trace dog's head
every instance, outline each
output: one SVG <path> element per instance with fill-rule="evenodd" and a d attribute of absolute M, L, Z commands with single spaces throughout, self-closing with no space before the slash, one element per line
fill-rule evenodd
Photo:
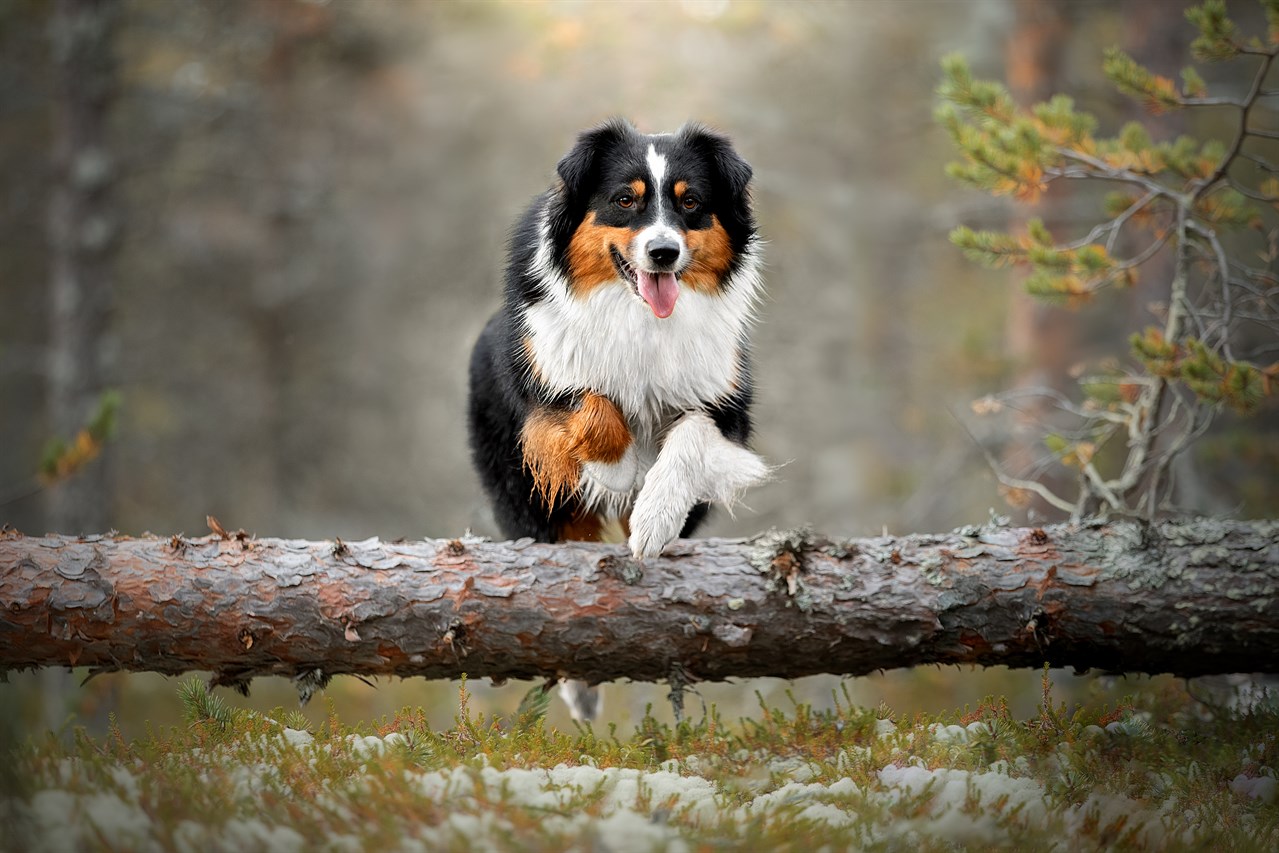
<path fill-rule="evenodd" d="M 752 169 L 734 150 L 726 138 L 698 125 L 687 125 L 673 134 L 643 135 L 627 122 L 615 120 L 581 134 L 574 148 L 558 164 L 561 183 L 552 196 L 548 226 L 557 262 L 567 279 L 571 295 L 582 299 L 598 287 L 628 287 L 659 319 L 671 316 L 683 287 L 713 295 L 729 285 L 733 273 L 749 249 L 755 228 L 747 191 Z"/>

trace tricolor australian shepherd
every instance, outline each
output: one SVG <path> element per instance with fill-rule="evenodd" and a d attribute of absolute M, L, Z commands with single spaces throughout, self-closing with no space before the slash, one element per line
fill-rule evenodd
<path fill-rule="evenodd" d="M 747 191 L 752 169 L 722 136 L 692 124 L 673 134 L 644 135 L 624 121 L 613 121 L 583 133 L 557 167 L 559 182 L 532 202 L 511 239 L 503 308 L 489 321 L 474 349 L 470 367 L 469 429 L 473 459 L 504 535 L 545 540 L 627 538 L 635 558 L 656 557 L 676 536 L 692 534 L 713 502 L 730 505 L 743 490 L 767 478 L 770 468 L 746 446 L 752 395 L 747 336 L 761 291 L 759 249 Z"/>

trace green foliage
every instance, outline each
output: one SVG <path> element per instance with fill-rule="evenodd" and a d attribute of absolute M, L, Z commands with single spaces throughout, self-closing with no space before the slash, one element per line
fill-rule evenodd
<path fill-rule="evenodd" d="M 1013 263 L 1025 256 L 1025 251 L 1021 243 L 1011 236 L 1001 232 L 985 231 L 976 232 L 964 226 L 959 226 L 950 233 L 951 242 L 961 248 L 968 259 L 996 268 Z"/>
<path fill-rule="evenodd" d="M 1279 44 L 1279 0 L 1261 0 L 1263 5 L 1268 25 L 1268 33 L 1269 39 L 1272 44 Z"/>
<path fill-rule="evenodd" d="M 180 683 L 178 689 L 178 694 L 183 706 L 184 717 L 189 725 L 205 727 L 218 732 L 228 732 L 235 723 L 235 714 L 220 697 L 212 694 L 202 680 L 196 677 L 191 677 Z"/>
<path fill-rule="evenodd" d="M 1191 45 L 1192 54 L 1201 61 L 1222 61 L 1234 58 L 1239 54 L 1239 46 L 1236 41 L 1237 33 L 1235 24 L 1228 18 L 1224 0 L 1206 0 L 1201 5 L 1187 10 L 1186 17 L 1201 33 Z M 1271 23 L 1273 28 L 1273 17 Z"/>
<path fill-rule="evenodd" d="M 1178 346 L 1165 340 L 1162 331 L 1153 327 L 1148 327 L 1142 335 L 1135 334 L 1130 337 L 1131 346 L 1138 357 L 1142 359 L 1148 371 L 1155 376 L 1170 378 L 1178 376 Z"/>
<path fill-rule="evenodd" d="M 1229 361 L 1210 349 L 1196 338 L 1188 338 L 1186 342 L 1186 354 L 1180 365 L 1180 379 L 1202 398 L 1216 402 L 1223 402 L 1238 411 L 1246 413 L 1256 408 L 1265 394 L 1265 383 L 1262 372 L 1251 365 Z"/>
<path fill-rule="evenodd" d="M 1270 392 L 1273 370 L 1264 370 L 1248 363 L 1227 359 L 1195 337 L 1186 337 L 1180 346 L 1168 342 L 1157 328 L 1150 327 L 1141 335 L 1134 334 L 1130 340 L 1134 352 L 1152 375 L 1181 381 L 1204 401 L 1224 404 L 1241 413 L 1249 413 L 1255 410 Z"/>
<path fill-rule="evenodd" d="M 95 410 L 84 427 L 69 441 L 59 437 L 51 438 L 44 447 L 39 468 L 41 478 L 47 483 L 57 482 L 70 476 L 99 455 L 107 442 L 115 437 L 119 410 L 122 404 L 122 397 L 118 391 L 108 390 L 100 395 Z"/>
<path fill-rule="evenodd" d="M 299 709 L 293 709 L 283 712 L 282 722 L 285 727 L 302 731 L 310 731 L 310 723 L 307 717 Z"/>
<path fill-rule="evenodd" d="M 541 684 L 533 687 L 523 697 L 517 709 L 515 716 L 522 724 L 526 725 L 544 718 L 549 708 L 551 700 L 551 695 L 549 684 Z"/>
<path fill-rule="evenodd" d="M 1041 219 L 1034 218 L 1028 221 L 1026 233 L 1019 237 L 1001 232 L 976 231 L 960 225 L 950 233 L 950 240 L 970 259 L 993 268 L 1014 265 L 1027 265 L 1033 270 L 1026 284 L 1027 292 L 1049 299 L 1087 299 L 1097 289 L 1108 283 L 1131 284 L 1133 279 L 1130 269 L 1118 266 L 1102 246 L 1091 244 L 1074 247 L 1056 245 Z"/>
<path fill-rule="evenodd" d="M 947 173 L 955 179 L 1000 195 L 1012 195 L 1020 199 L 1033 201 L 1044 189 L 1043 179 L 1045 170 L 1059 165 L 1061 159 L 1055 145 L 1076 143 L 1090 135 L 1095 122 L 1090 116 L 1075 113 L 1070 98 L 1060 97 L 1040 106 L 1031 114 L 1018 111 L 1005 87 L 997 83 L 974 80 L 965 59 L 952 54 L 942 61 L 944 76 L 938 92 L 943 101 L 936 116 L 965 156 L 964 160 L 948 164 Z"/>
<path fill-rule="evenodd" d="M 1044 436 L 1043 441 L 1047 449 L 1064 465 L 1071 467 L 1081 467 L 1091 462 L 1096 450 L 1096 442 L 1084 440 L 1073 440 L 1056 433 L 1049 433 Z"/>
<path fill-rule="evenodd" d="M 1196 207 L 1196 211 L 1205 222 L 1215 225 L 1231 228 L 1242 228 L 1260 224 L 1260 218 L 1257 209 L 1246 200 L 1242 194 L 1232 188 L 1224 188 L 1219 191 L 1202 197 Z"/>
<path fill-rule="evenodd" d="M 1192 66 L 1183 67 L 1181 74 L 1183 83 L 1183 92 L 1187 97 L 1196 98 L 1206 97 L 1207 93 L 1207 87 L 1205 82 L 1196 69 Z"/>
<path fill-rule="evenodd" d="M 1152 73 L 1119 48 L 1111 48 L 1106 51 L 1102 71 L 1120 92 L 1139 99 L 1148 109 L 1156 114 L 1183 106 L 1173 80 Z"/>
<path fill-rule="evenodd" d="M 1053 505 L 1077 514 L 1093 500 L 1117 510 L 1132 511 L 1139 500 L 1151 511 L 1161 500 L 1153 491 L 1168 483 L 1159 475 L 1169 460 L 1156 445 L 1155 434 L 1174 435 L 1174 428 L 1162 423 L 1167 383 L 1190 397 L 1177 426 L 1187 440 L 1167 440 L 1163 447 L 1182 448 L 1217 408 L 1251 412 L 1272 396 L 1279 365 L 1264 366 L 1232 353 L 1240 325 L 1233 303 L 1261 304 L 1248 318 L 1279 333 L 1279 311 L 1272 296 L 1259 295 L 1255 282 L 1272 282 L 1273 272 L 1252 267 L 1258 256 L 1272 269 L 1279 240 L 1279 185 L 1269 165 L 1244 149 L 1250 136 L 1262 133 L 1247 122 L 1248 111 L 1258 98 L 1270 97 L 1263 85 L 1279 51 L 1279 0 L 1262 0 L 1270 24 L 1269 47 L 1259 39 L 1244 41 L 1221 0 L 1208 0 L 1186 14 L 1199 33 L 1192 50 L 1199 60 L 1248 62 L 1252 85 L 1245 99 L 1211 98 L 1202 76 L 1193 66 L 1181 70 L 1181 88 L 1115 47 L 1105 52 L 1102 69 L 1119 91 L 1138 100 L 1150 113 L 1226 106 L 1235 109 L 1235 125 L 1228 138 L 1155 140 L 1144 122 L 1128 122 L 1114 136 L 1098 135 L 1096 120 L 1061 95 L 1027 109 L 1017 108 L 1004 86 L 975 79 L 962 57 L 943 59 L 937 116 L 958 148 L 959 159 L 947 165 L 948 174 L 963 183 L 1026 203 L 1036 203 L 1054 181 L 1066 178 L 1110 185 L 1101 203 L 1102 220 L 1079 238 L 1063 242 L 1033 217 L 1022 234 L 957 227 L 949 238 L 971 260 L 992 267 L 1024 267 L 1026 291 L 1041 299 L 1074 307 L 1109 287 L 1134 284 L 1143 266 L 1160 254 L 1174 258 L 1174 271 L 1167 284 L 1163 327 L 1132 338 L 1130 376 L 1092 382 L 1083 389 L 1081 440 L 1048 435 L 1044 443 L 1060 461 L 1079 468 L 1080 499 L 1052 498 Z M 1095 452 L 1114 434 L 1126 434 L 1128 450 L 1114 474 L 1103 474 L 1094 463 Z M 1143 247 L 1125 256 L 1115 252 L 1134 243 Z M 1241 175 L 1253 175 L 1252 187 L 1242 185 Z M 1244 156 L 1254 162 L 1232 169 Z"/>

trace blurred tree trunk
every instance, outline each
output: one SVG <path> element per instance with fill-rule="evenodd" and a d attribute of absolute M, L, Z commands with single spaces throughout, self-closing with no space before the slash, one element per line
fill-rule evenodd
<path fill-rule="evenodd" d="M 1067 0 L 1015 0 L 1015 18 L 1006 49 L 1006 77 L 1011 95 L 1024 108 L 1066 89 L 1063 71 L 1066 53 L 1074 27 Z M 1064 390 L 1071 361 L 1077 355 L 1078 315 L 1061 307 L 1046 304 L 1025 292 L 1023 276 L 1015 277 L 1006 326 L 1008 353 L 1017 370 L 1011 385 L 1013 389 L 1045 388 Z M 1028 398 L 1021 403 L 1022 411 L 1002 455 L 1005 469 L 1019 476 L 1046 452 L 1039 440 L 1042 431 L 1037 424 L 1050 417 L 1051 403 L 1044 398 Z M 1028 217 L 1039 217 L 1054 233 L 1062 230 L 1070 195 L 1059 183 L 1032 208 L 1019 204 L 1010 227 L 1014 232 L 1024 230 Z M 1048 517 L 1060 514 L 1042 500 L 1026 496 L 1034 510 Z M 1057 493 L 1068 492 L 1053 481 L 1053 470 L 1035 477 Z"/>
<path fill-rule="evenodd" d="M 192 540 L 0 535 L 0 669 L 79 664 L 97 670 L 214 671 L 216 683 L 243 687 L 255 676 L 284 674 L 314 688 L 336 673 L 453 677 L 690 680 L 764 676 L 792 678 L 819 673 L 858 674 L 925 663 L 1097 667 L 1110 671 L 1194 674 L 1279 670 L 1279 611 L 1271 603 L 1279 590 L 1279 521 L 1197 520 L 1151 524 L 1131 521 L 1025 529 L 984 526 L 941 535 L 828 540 L 797 532 L 740 540 L 683 540 L 663 558 L 638 564 L 616 547 L 597 544 L 428 540 L 399 543 L 253 539 L 242 533 Z"/>
<path fill-rule="evenodd" d="M 1008 42 L 1006 60 L 1009 90 L 1019 105 L 1025 107 L 1046 99 L 1065 89 L 1062 70 L 1073 27 L 1065 0 L 1016 0 L 1014 27 Z M 1057 388 L 1063 384 L 1075 338 L 1073 315 L 1032 298 L 1017 281 L 1007 326 L 1010 353 L 1023 368 L 1018 385 L 1042 385 Z M 1033 211 L 1052 229 L 1068 199 L 1058 187 L 1040 202 Z M 1014 227 L 1024 227 L 1026 216 L 1019 213 Z"/>
<path fill-rule="evenodd" d="M 113 42 L 120 11 L 117 0 L 56 0 L 48 16 L 54 77 L 54 99 L 51 105 L 53 178 L 47 223 L 50 275 L 50 310 L 48 390 L 49 423 L 52 434 L 71 440 L 90 420 L 108 383 L 112 297 L 112 264 L 120 222 L 113 196 L 116 173 L 109 142 L 108 113 L 117 88 Z M 108 478 L 104 459 L 97 459 L 47 491 L 46 521 L 49 529 L 81 531 L 107 528 L 110 519 Z M 65 673 L 55 672 L 43 681 L 46 719 L 54 729 L 60 726 L 71 684 Z"/>
<path fill-rule="evenodd" d="M 51 313 L 49 383 L 50 426 L 55 435 L 72 438 L 91 418 L 106 386 L 109 369 L 109 323 L 112 304 L 112 263 L 120 223 L 112 192 L 116 179 L 108 131 L 108 112 L 117 87 L 112 42 L 120 10 L 116 0 L 56 0 L 49 20 L 55 76 L 55 100 L 52 106 L 54 179 L 48 214 Z M 48 524 L 51 529 L 80 531 L 106 528 L 109 519 L 107 477 L 100 459 L 49 491 Z"/>

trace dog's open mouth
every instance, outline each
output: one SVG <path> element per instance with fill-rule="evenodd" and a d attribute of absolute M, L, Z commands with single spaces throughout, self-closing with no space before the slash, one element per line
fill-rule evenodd
<path fill-rule="evenodd" d="M 639 268 L 628 261 L 616 247 L 610 246 L 611 258 L 621 277 L 630 283 L 633 291 L 650 307 L 656 317 L 663 320 L 672 314 L 679 294 L 679 287 L 676 272 L 650 272 Z"/>
<path fill-rule="evenodd" d="M 638 287 L 638 279 L 635 268 L 622 254 L 616 247 L 610 246 L 610 254 L 615 267 L 618 271 L 620 276 L 629 282 L 634 290 Z"/>

